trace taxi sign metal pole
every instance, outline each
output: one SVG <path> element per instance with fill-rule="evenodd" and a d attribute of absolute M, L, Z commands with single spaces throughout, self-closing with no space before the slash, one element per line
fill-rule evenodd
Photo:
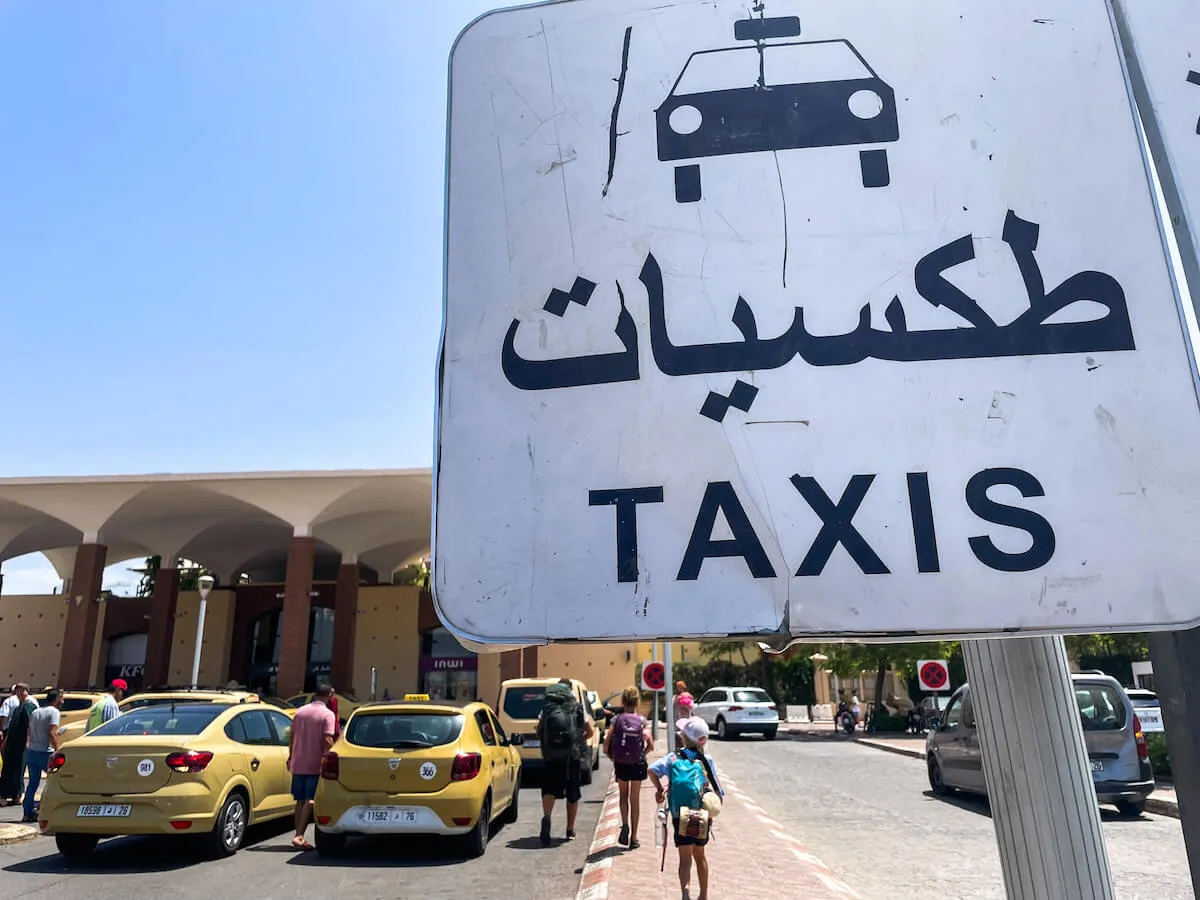
<path fill-rule="evenodd" d="M 1065 645 L 1062 636 L 962 641 L 991 812 L 1009 900 L 1116 900 L 1092 775 L 1088 761 L 1077 704 L 1071 684 Z"/>

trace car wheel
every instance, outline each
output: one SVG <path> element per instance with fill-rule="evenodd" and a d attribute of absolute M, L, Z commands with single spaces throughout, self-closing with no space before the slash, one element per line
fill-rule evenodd
<path fill-rule="evenodd" d="M 243 843 L 248 822 L 248 809 L 245 795 L 235 790 L 227 798 L 218 816 L 212 832 L 208 836 L 208 848 L 214 856 L 227 857 L 236 853 Z"/>
<path fill-rule="evenodd" d="M 1139 801 L 1118 801 L 1115 805 L 1120 815 L 1127 818 L 1135 818 L 1140 817 L 1145 810 L 1147 805 L 1145 800 Z"/>
<path fill-rule="evenodd" d="M 518 783 L 513 790 L 512 799 L 510 804 L 501 817 L 500 821 L 505 824 L 514 824 L 518 821 L 519 815 L 519 805 L 520 789 Z"/>
<path fill-rule="evenodd" d="M 324 832 L 318 827 L 315 831 L 315 845 L 318 855 L 322 857 L 339 857 L 345 850 L 346 834 Z"/>
<path fill-rule="evenodd" d="M 490 835 L 491 799 L 489 795 L 484 799 L 476 827 L 464 838 L 464 848 L 469 858 L 478 858 L 483 856 L 486 850 Z"/>
<path fill-rule="evenodd" d="M 88 857 L 98 844 L 99 837 L 85 834 L 57 834 L 55 838 L 57 848 L 60 854 L 69 861 L 79 861 Z"/>
<path fill-rule="evenodd" d="M 952 793 L 952 789 L 947 786 L 944 780 L 940 765 L 935 761 L 931 760 L 928 766 L 928 776 L 931 789 L 936 796 L 946 796 Z"/>
<path fill-rule="evenodd" d="M 764 739 L 770 741 L 775 739 L 777 735 L 777 729 L 770 729 L 764 732 Z"/>
<path fill-rule="evenodd" d="M 721 740 L 727 740 L 730 736 L 726 723 L 723 717 L 719 717 L 717 720 L 717 737 Z"/>

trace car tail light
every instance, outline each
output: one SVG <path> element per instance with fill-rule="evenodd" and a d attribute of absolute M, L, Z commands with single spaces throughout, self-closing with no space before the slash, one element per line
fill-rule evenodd
<path fill-rule="evenodd" d="M 65 765 L 66 759 L 65 755 L 61 752 L 57 752 L 52 756 L 47 765 L 47 773 L 55 773 Z"/>
<path fill-rule="evenodd" d="M 214 754 L 208 751 L 187 751 L 168 754 L 165 763 L 168 768 L 176 772 L 194 774 L 204 771 L 213 758 Z"/>
<path fill-rule="evenodd" d="M 1139 717 L 1135 714 L 1133 718 L 1134 735 L 1139 759 L 1149 759 L 1149 754 L 1148 746 L 1144 735 Z"/>
<path fill-rule="evenodd" d="M 729 712 L 734 712 L 743 711 L 744 707 L 739 705 L 729 706 Z"/>
<path fill-rule="evenodd" d="M 338 780 L 340 776 L 340 762 L 338 753 L 330 752 L 323 755 L 321 762 L 321 777 L 327 780 Z"/>
<path fill-rule="evenodd" d="M 171 820 L 170 823 L 173 829 L 179 831 L 191 829 L 192 823 L 190 820 Z"/>
<path fill-rule="evenodd" d="M 454 817 L 453 821 L 456 826 L 465 827 L 471 823 L 471 817 Z"/>
<path fill-rule="evenodd" d="M 482 757 L 480 753 L 460 753 L 456 755 L 452 765 L 451 776 L 451 781 L 464 781 L 473 779 L 480 773 L 482 766 Z"/>
<path fill-rule="evenodd" d="M 777 705 L 775 704 L 770 704 L 767 708 L 772 711 L 777 711 Z"/>
<path fill-rule="evenodd" d="M 328 816 L 317 816 L 317 823 L 320 825 L 329 825 L 332 817 Z"/>

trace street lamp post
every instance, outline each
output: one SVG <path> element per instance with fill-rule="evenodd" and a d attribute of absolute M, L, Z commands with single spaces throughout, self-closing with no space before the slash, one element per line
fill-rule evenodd
<path fill-rule="evenodd" d="M 197 688 L 200 664 L 202 639 L 206 612 L 207 598 L 215 583 L 214 578 L 210 575 L 206 574 L 199 577 L 198 582 L 198 588 L 200 596 L 200 602 L 193 659 L 191 684 L 193 688 Z"/>

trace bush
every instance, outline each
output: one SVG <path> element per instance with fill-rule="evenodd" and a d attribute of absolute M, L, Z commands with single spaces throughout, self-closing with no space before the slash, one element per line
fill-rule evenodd
<path fill-rule="evenodd" d="M 1172 773 L 1165 735 L 1160 733 L 1146 734 L 1146 739 L 1149 751 L 1149 756 L 1154 774 L 1169 777 Z"/>

